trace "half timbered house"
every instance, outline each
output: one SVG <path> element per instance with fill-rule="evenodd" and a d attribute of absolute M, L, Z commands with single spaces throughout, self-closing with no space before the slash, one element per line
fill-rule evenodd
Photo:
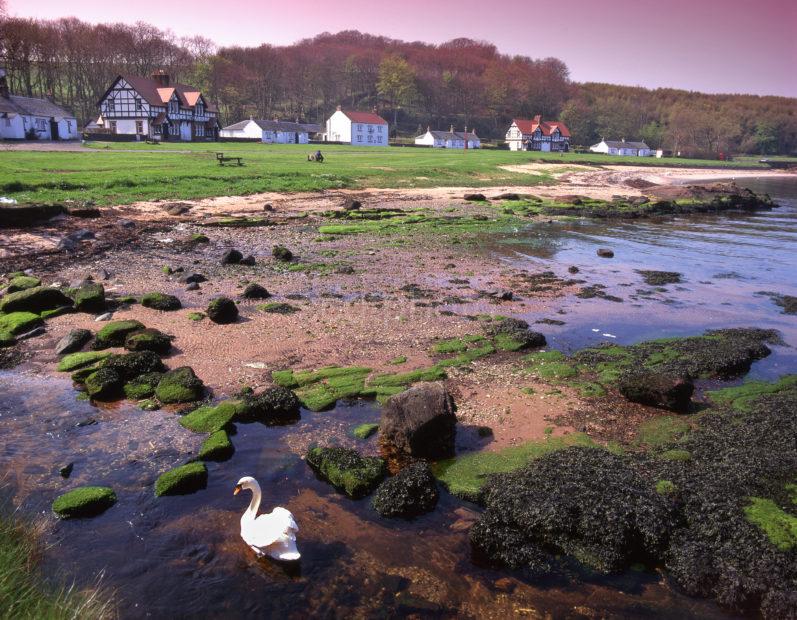
<path fill-rule="evenodd" d="M 215 140 L 218 136 L 219 126 L 216 109 L 197 88 L 179 83 L 172 83 L 168 74 L 163 71 L 157 71 L 149 78 L 119 75 L 114 81 L 98 103 L 103 121 L 103 128 L 106 133 L 136 136 L 140 139 L 193 141 L 198 140 Z"/>
<path fill-rule="evenodd" d="M 543 121 L 539 114 L 532 119 L 514 119 L 506 134 L 505 138 L 510 150 L 516 151 L 520 150 L 527 151 L 544 151 L 569 152 L 570 132 L 566 125 L 558 121 Z"/>

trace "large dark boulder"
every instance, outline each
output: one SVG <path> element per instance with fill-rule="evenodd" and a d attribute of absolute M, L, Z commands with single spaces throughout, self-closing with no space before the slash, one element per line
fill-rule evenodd
<path fill-rule="evenodd" d="M 234 249 L 231 249 L 224 253 L 221 260 L 221 264 L 225 265 L 230 264 L 239 264 L 243 258 L 243 254 L 238 250 Z"/>
<path fill-rule="evenodd" d="M 419 458 L 434 459 L 454 457 L 456 424 L 455 407 L 452 397 L 441 382 L 423 384 L 391 397 L 383 407 L 380 424 L 380 446 L 383 453 L 391 462 L 402 463 Z"/>
<path fill-rule="evenodd" d="M 410 465 L 402 470 L 396 475 L 384 481 L 377 489 L 372 500 L 372 506 L 381 515 L 385 517 L 398 517 L 409 518 L 432 511 L 436 506 L 439 496 L 436 481 L 429 466 L 424 462 L 420 461 Z"/>
<path fill-rule="evenodd" d="M 251 283 L 247 285 L 242 294 L 242 297 L 246 299 L 265 299 L 271 297 L 271 295 L 266 288 L 259 284 L 255 283 Z"/>
<path fill-rule="evenodd" d="M 157 354 L 148 350 L 136 351 L 123 354 L 112 354 L 101 362 L 101 367 L 111 369 L 117 372 L 123 381 L 128 381 L 146 373 L 156 373 L 165 371 L 165 367 Z"/>
<path fill-rule="evenodd" d="M 289 424 L 299 420 L 301 403 L 293 391 L 283 387 L 276 386 L 267 389 L 259 394 L 245 397 L 236 419 L 240 421 L 251 422 L 260 422 L 267 425 L 276 425 Z"/>
<path fill-rule="evenodd" d="M 219 297 L 210 302 L 206 310 L 207 316 L 214 322 L 220 324 L 227 324 L 235 322 L 238 316 L 238 309 L 235 303 L 230 299 L 226 297 Z"/>
<path fill-rule="evenodd" d="M 622 375 L 618 382 L 618 390 L 629 401 L 679 412 L 688 411 L 695 385 L 687 374 L 639 370 L 632 370 Z"/>
<path fill-rule="evenodd" d="M 95 313 L 100 313 L 106 310 L 105 292 L 104 287 L 100 284 L 88 281 L 84 283 L 72 293 L 75 309 L 80 312 Z"/>
<path fill-rule="evenodd" d="M 36 313 L 65 306 L 72 306 L 73 301 L 58 289 L 49 287 L 40 286 L 8 294 L 0 299 L 0 312 L 7 313 L 22 311 L 26 311 Z"/>

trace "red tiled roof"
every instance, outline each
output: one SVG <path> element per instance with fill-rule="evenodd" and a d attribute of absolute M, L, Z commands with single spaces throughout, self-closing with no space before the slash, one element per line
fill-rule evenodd
<path fill-rule="evenodd" d="M 367 124 L 376 124 L 387 125 L 388 123 L 376 113 L 370 112 L 361 112 L 357 111 L 341 110 L 352 122 Z"/>
<path fill-rule="evenodd" d="M 543 135 L 550 136 L 554 129 L 558 128 L 560 133 L 564 137 L 570 137 L 570 132 L 566 125 L 558 121 L 542 121 L 538 116 L 533 119 L 513 119 L 513 123 L 518 127 L 523 134 L 532 134 L 538 127 Z"/>
<path fill-rule="evenodd" d="M 127 75 L 123 75 L 116 79 L 122 78 L 135 89 L 138 94 L 151 105 L 158 106 L 165 106 L 171 97 L 176 91 L 181 107 L 193 108 L 199 99 L 200 93 L 197 88 L 186 84 L 173 83 L 166 87 L 162 87 L 160 83 L 150 78 Z M 207 111 L 216 111 L 215 107 L 208 104 Z"/>

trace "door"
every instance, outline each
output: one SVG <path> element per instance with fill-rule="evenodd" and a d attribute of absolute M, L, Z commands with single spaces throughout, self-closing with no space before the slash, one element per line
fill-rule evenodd
<path fill-rule="evenodd" d="M 50 126 L 51 140 L 59 140 L 59 130 L 58 123 L 53 117 L 50 121 Z"/>

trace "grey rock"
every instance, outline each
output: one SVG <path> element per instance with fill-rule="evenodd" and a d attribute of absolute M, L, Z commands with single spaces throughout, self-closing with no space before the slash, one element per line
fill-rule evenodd
<path fill-rule="evenodd" d="M 56 344 L 55 353 L 59 355 L 76 352 L 82 349 L 85 344 L 92 338 L 92 331 L 85 329 L 73 329 Z"/>

